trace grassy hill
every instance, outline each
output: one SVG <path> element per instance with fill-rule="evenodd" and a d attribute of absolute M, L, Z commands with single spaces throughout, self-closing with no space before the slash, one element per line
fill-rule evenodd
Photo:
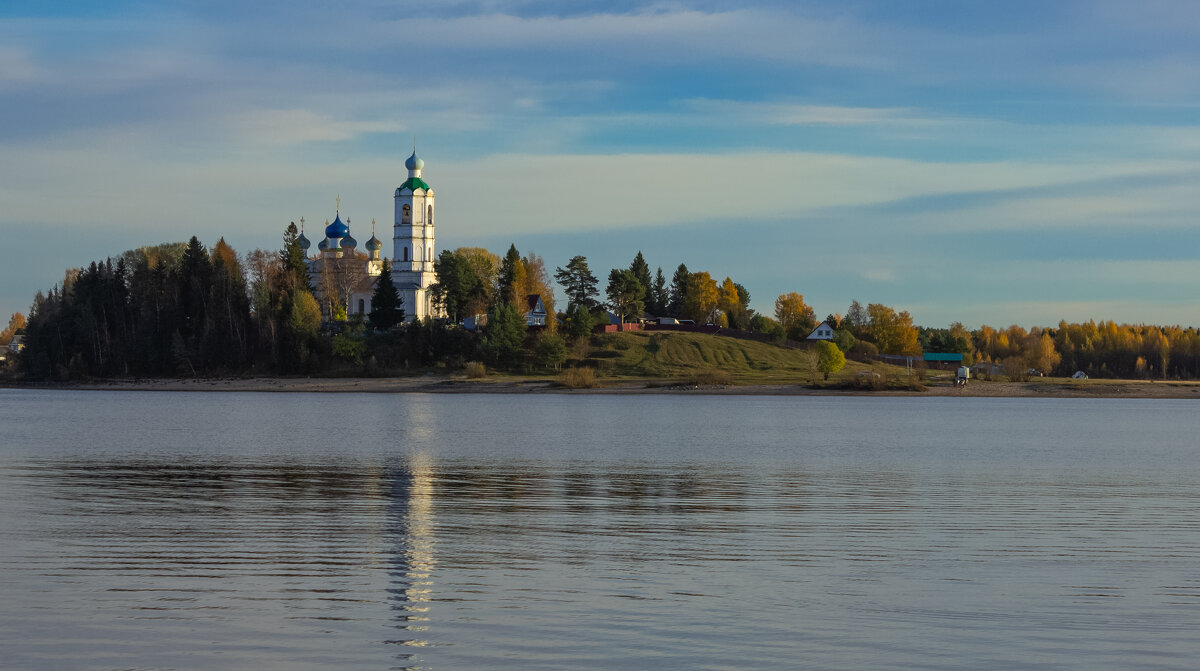
<path fill-rule="evenodd" d="M 715 372 L 724 372 L 734 384 L 806 384 L 823 376 L 815 370 L 815 354 L 805 350 L 787 349 L 770 344 L 700 333 L 650 331 L 614 333 L 593 336 L 587 357 L 577 357 L 574 362 L 594 367 L 602 377 L 651 379 L 666 382 L 701 381 Z M 854 379 L 863 369 L 893 377 L 900 368 L 878 363 L 870 364 L 848 361 L 845 369 L 831 377 L 830 382 Z"/>

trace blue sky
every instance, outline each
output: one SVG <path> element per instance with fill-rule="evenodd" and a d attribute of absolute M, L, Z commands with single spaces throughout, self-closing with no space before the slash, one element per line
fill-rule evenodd
<path fill-rule="evenodd" d="M 438 247 L 485 246 L 501 254 L 512 243 L 556 266 L 583 253 L 600 276 L 641 252 L 669 275 L 679 263 L 745 284 L 757 309 L 770 313 L 777 294 L 798 290 L 819 313 L 843 312 L 852 299 L 908 309 L 922 325 L 1041 325 L 1090 319 L 1200 326 L 1200 41 L 1200 5 L 1190 0 L 1013 2 L 854 0 L 835 2 L 381 2 L 106 2 L 6 3 L 0 7 L 0 235 L 0 313 L 26 312 L 34 292 L 59 282 L 63 270 L 140 246 L 197 236 L 210 245 L 222 236 L 240 252 L 277 247 L 288 221 L 332 219 L 336 195 L 360 240 L 374 218 L 385 240 L 414 135 L 439 201 Z"/>

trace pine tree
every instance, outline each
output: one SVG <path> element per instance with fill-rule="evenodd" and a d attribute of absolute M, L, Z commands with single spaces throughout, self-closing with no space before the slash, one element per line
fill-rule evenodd
<path fill-rule="evenodd" d="M 555 279 L 563 288 L 568 298 L 567 312 L 571 312 L 575 306 L 581 305 L 588 310 L 595 308 L 598 303 L 595 298 L 599 295 L 597 278 L 591 273 L 585 256 L 575 256 L 568 263 L 565 268 L 559 266 L 555 271 Z"/>
<path fill-rule="evenodd" d="M 643 315 L 645 290 L 631 270 L 611 269 L 607 291 L 612 310 L 616 313 L 623 323 L 631 320 L 635 321 Z"/>
<path fill-rule="evenodd" d="M 378 278 L 372 298 L 372 307 L 369 317 L 374 328 L 387 329 L 403 321 L 405 314 L 402 308 L 402 300 L 392 278 L 391 266 L 388 260 L 384 258 L 381 273 Z"/>

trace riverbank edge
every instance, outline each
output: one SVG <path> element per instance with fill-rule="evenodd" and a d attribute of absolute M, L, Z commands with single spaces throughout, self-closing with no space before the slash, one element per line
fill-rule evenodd
<path fill-rule="evenodd" d="M 308 393 L 485 393 L 508 394 L 535 393 L 579 394 L 675 394 L 749 396 L 759 395 L 814 396 L 993 397 L 1021 398 L 1032 397 L 1073 398 L 1141 398 L 1200 399 L 1200 382 L 1160 382 L 1136 380 L 1089 380 L 1083 383 L 1050 381 L 1014 382 L 974 381 L 965 388 L 934 382 L 923 391 L 897 390 L 860 390 L 815 388 L 802 384 L 752 384 L 699 386 L 651 380 L 618 380 L 588 389 L 570 389 L 558 386 L 550 379 L 499 377 L 481 380 L 431 375 L 416 377 L 370 378 L 299 378 L 285 377 L 188 379 L 124 379 L 100 380 L 84 383 L 30 383 L 0 382 L 0 388 L 70 390 Z"/>

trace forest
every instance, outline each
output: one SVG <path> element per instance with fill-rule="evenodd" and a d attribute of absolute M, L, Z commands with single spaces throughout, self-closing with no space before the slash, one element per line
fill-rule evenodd
<path fill-rule="evenodd" d="M 750 308 L 750 294 L 742 284 L 679 264 L 668 279 L 661 266 L 653 272 L 640 251 L 627 267 L 610 269 L 603 289 L 582 254 L 551 271 L 537 254 L 520 255 L 514 244 L 503 257 L 475 246 L 442 251 L 434 265 L 437 281 L 430 290 L 446 319 L 407 324 L 386 261 L 368 315 L 348 315 L 335 292 L 313 292 L 322 279 L 309 277 L 294 223 L 284 231 L 282 249 L 239 254 L 221 238 L 209 250 L 198 240 L 139 248 L 65 273 L 60 284 L 35 296 L 28 315 L 14 314 L 0 336 L 0 346 L 21 335 L 25 349 L 11 359 L 7 373 L 37 380 L 279 374 L 388 375 L 440 367 L 458 369 L 479 361 L 495 369 L 519 371 L 557 370 L 588 341 L 595 324 L 655 317 L 673 317 L 765 336 L 777 342 L 803 341 L 822 320 L 834 330 L 833 344 L 850 359 L 869 360 L 879 355 L 919 355 L 925 352 L 962 353 L 965 363 L 994 362 L 1010 379 L 1038 375 L 1068 376 L 1078 371 L 1100 378 L 1197 379 L 1200 375 L 1200 331 L 1193 327 L 1119 324 L 1109 321 L 1059 324 L 1054 327 L 967 328 L 958 322 L 941 329 L 915 325 L 910 314 L 882 304 L 852 302 L 842 314 L 832 313 L 821 319 L 798 291 L 777 296 L 771 316 Z M 545 328 L 528 329 L 525 322 L 526 296 L 541 296 L 548 315 Z M 568 301 L 560 312 L 555 305 L 555 284 Z M 465 319 L 484 326 L 471 331 L 461 327 Z"/>

